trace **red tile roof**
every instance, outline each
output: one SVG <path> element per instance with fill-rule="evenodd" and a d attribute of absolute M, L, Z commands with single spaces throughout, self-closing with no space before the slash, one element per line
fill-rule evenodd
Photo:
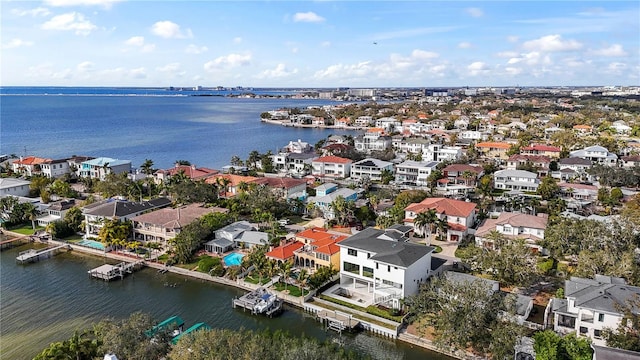
<path fill-rule="evenodd" d="M 515 154 L 511 156 L 510 156 L 508 160 L 509 161 L 526 161 L 536 163 L 550 163 L 551 159 L 547 156 L 543 155 L 535 155 L 519 154 Z"/>
<path fill-rule="evenodd" d="M 427 198 L 419 203 L 413 203 L 406 207 L 404 210 L 418 213 L 433 209 L 439 214 L 442 214 L 450 216 L 468 217 L 476 208 L 476 204 L 469 202 L 445 198 Z"/>
<path fill-rule="evenodd" d="M 284 177 L 282 178 L 278 177 L 276 178 L 266 177 L 261 178 L 257 178 L 254 182 L 261 184 L 274 188 L 290 189 L 302 184 L 306 185 L 307 181 L 304 179 L 297 179 Z"/>
<path fill-rule="evenodd" d="M 349 159 L 336 156 L 323 156 L 313 160 L 313 162 L 330 163 L 339 163 L 341 164 L 352 163 L 352 160 Z"/>
<path fill-rule="evenodd" d="M 170 169 L 164 170 L 160 170 L 157 172 L 172 176 L 177 174 L 181 171 L 184 171 L 184 174 L 191 179 L 196 179 L 205 178 L 212 175 L 218 174 L 219 172 L 218 170 L 206 168 L 199 168 L 193 165 L 189 166 L 190 165 L 176 165 L 175 167 Z"/>
<path fill-rule="evenodd" d="M 290 243 L 277 247 L 270 251 L 265 254 L 265 256 L 275 259 L 280 260 L 287 260 L 293 257 L 295 251 L 303 247 L 304 245 L 303 243 L 297 241 Z"/>
<path fill-rule="evenodd" d="M 461 172 L 468 171 L 473 172 L 477 174 L 484 171 L 483 167 L 479 166 L 474 166 L 466 164 L 451 164 L 442 169 L 443 173 L 452 172 Z"/>
<path fill-rule="evenodd" d="M 12 163 L 16 164 L 27 165 L 32 165 L 41 164 L 48 161 L 51 161 L 51 159 L 41 158 L 34 156 L 29 156 L 24 158 L 16 160 Z"/>
<path fill-rule="evenodd" d="M 478 143 L 474 146 L 477 148 L 487 148 L 506 149 L 510 149 L 512 145 L 508 143 L 492 142 L 480 142 L 482 143 Z"/>
<path fill-rule="evenodd" d="M 539 144 L 535 144 L 530 146 L 522 148 L 521 151 L 534 151 L 553 152 L 559 152 L 562 150 L 558 147 L 552 146 Z"/>

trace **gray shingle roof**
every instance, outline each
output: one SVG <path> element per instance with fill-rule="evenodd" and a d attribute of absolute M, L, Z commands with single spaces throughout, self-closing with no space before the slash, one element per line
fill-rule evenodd
<path fill-rule="evenodd" d="M 620 283 L 621 279 L 609 277 L 599 277 L 595 280 L 573 277 L 569 280 L 565 281 L 565 295 L 569 298 L 574 298 L 576 307 L 602 311 L 619 315 L 620 311 L 617 307 L 623 305 L 635 295 L 640 296 L 640 287 L 632 286 Z M 635 309 L 636 312 L 640 312 L 640 309 Z"/>
<path fill-rule="evenodd" d="M 367 228 L 362 231 L 338 243 L 340 247 L 352 248 L 369 252 L 374 253 L 371 257 L 372 260 L 406 268 L 425 256 L 433 252 L 433 247 L 398 241 L 380 239 L 381 236 L 385 234 L 385 231 L 372 228 Z"/>

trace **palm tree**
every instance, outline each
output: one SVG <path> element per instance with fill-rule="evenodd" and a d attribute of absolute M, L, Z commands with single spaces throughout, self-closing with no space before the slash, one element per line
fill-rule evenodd
<path fill-rule="evenodd" d="M 293 265 L 291 261 L 287 261 L 280 265 L 280 273 L 283 279 L 285 286 L 285 291 L 286 293 L 288 282 L 288 280 L 291 274 Z"/>
<path fill-rule="evenodd" d="M 441 240 L 444 235 L 446 239 L 445 233 L 449 228 L 448 222 L 446 221 L 446 217 L 445 219 L 438 219 L 436 223 L 436 226 L 439 239 L 440 237 Z"/>
<path fill-rule="evenodd" d="M 307 282 L 309 278 L 309 274 L 307 270 L 307 269 L 302 268 L 299 273 L 297 280 L 299 285 L 301 296 L 304 298 L 303 286 L 306 286 Z"/>
<path fill-rule="evenodd" d="M 464 179 L 466 187 L 467 186 L 469 186 L 471 180 L 475 178 L 475 173 L 469 170 L 465 170 L 462 174 L 462 178 Z"/>
<path fill-rule="evenodd" d="M 38 210 L 33 204 L 29 203 L 25 205 L 24 214 L 28 217 L 32 224 L 32 228 L 35 232 L 36 227 L 35 222 L 39 214 Z"/>
<path fill-rule="evenodd" d="M 146 175 L 145 182 L 146 185 L 149 190 L 149 195 L 151 198 L 151 185 L 150 187 L 148 178 L 156 171 L 153 168 L 153 161 L 150 159 L 145 159 L 144 163 L 141 166 L 142 172 Z"/>
<path fill-rule="evenodd" d="M 417 214 L 414 220 L 414 226 L 421 230 L 422 235 L 426 235 L 424 230 L 429 225 L 429 232 L 428 236 L 429 240 L 429 244 L 431 243 L 433 231 L 435 225 L 438 220 L 437 213 L 435 209 L 430 209 L 426 211 Z M 426 240 L 427 236 L 425 236 Z"/>

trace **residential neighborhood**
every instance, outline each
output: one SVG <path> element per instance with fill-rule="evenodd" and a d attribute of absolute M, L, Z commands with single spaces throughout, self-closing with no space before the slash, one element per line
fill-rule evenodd
<path fill-rule="evenodd" d="M 299 307 L 312 303 L 368 315 L 358 321 L 368 324 L 384 323 L 380 332 L 393 338 L 425 339 L 435 348 L 454 349 L 448 354 L 489 356 L 497 346 L 507 346 L 513 353 L 520 343 L 532 341 L 539 350 L 544 337 L 556 336 L 592 350 L 591 346 L 639 351 L 640 279 L 640 112 L 637 95 L 609 97 L 563 93 L 543 95 L 522 89 L 507 93 L 483 90 L 479 93 L 425 91 L 411 101 L 338 103 L 314 108 L 265 110 L 260 120 L 287 126 L 336 126 L 353 131 L 353 135 L 332 135 L 315 144 L 293 138 L 273 152 L 252 151 L 246 160 L 234 155 L 228 165 L 216 170 L 181 160 L 167 169 L 157 169 L 151 158 L 140 164 L 109 157 L 72 156 L 56 159 L 42 153 L 8 157 L 0 167 L 0 215 L 5 231 L 47 232 L 52 238 L 86 251 L 142 259 L 167 269 L 178 267 L 230 283 L 267 284 Z M 448 314 L 459 301 L 465 301 L 487 321 L 462 324 Z M 501 331 L 510 334 L 508 344 L 494 335 Z M 461 337 L 449 335 L 454 327 Z"/>

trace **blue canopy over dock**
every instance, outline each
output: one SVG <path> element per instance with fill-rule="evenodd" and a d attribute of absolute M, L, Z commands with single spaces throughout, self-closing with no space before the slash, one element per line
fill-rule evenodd
<path fill-rule="evenodd" d="M 181 330 L 185 323 L 183 319 L 178 316 L 172 316 L 161 322 L 155 326 L 151 329 L 146 331 L 145 333 L 148 337 L 152 337 L 156 335 L 160 331 L 167 328 L 172 329 L 177 329 Z"/>
<path fill-rule="evenodd" d="M 187 334 L 203 329 L 207 330 L 212 328 L 203 322 L 201 322 L 192 326 L 186 330 L 175 337 L 173 338 L 172 342 L 174 345 L 177 344 L 180 339 L 183 335 Z"/>

